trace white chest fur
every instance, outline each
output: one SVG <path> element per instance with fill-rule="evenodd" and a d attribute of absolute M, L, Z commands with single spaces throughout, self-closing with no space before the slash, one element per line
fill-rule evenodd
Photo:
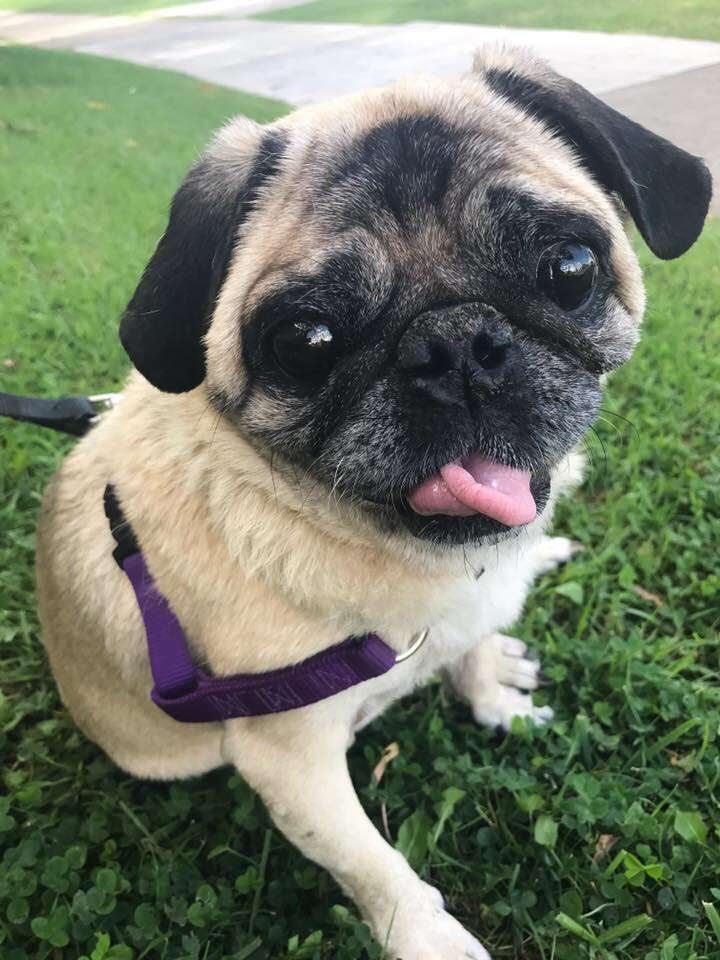
<path fill-rule="evenodd" d="M 544 540 L 541 536 L 505 544 L 485 553 L 483 567 L 467 568 L 453 580 L 445 583 L 442 596 L 416 596 L 411 610 L 386 610 L 377 615 L 377 631 L 400 652 L 408 646 L 419 631 L 427 627 L 429 631 L 426 641 L 418 651 L 378 680 L 360 686 L 353 698 L 358 712 L 356 729 L 381 713 L 390 702 L 408 693 L 417 685 L 460 659 L 487 637 L 505 629 L 519 617 L 529 586 L 537 570 L 538 547 Z M 478 569 L 483 570 L 476 579 Z"/>

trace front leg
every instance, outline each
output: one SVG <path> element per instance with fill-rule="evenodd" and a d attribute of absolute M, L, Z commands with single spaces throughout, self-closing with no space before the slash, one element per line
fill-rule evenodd
<path fill-rule="evenodd" d="M 538 659 L 521 640 L 498 633 L 482 639 L 472 651 L 446 669 L 446 676 L 455 692 L 471 706 L 475 720 L 483 725 L 509 730 L 514 716 L 529 717 L 539 724 L 546 724 L 553 718 L 553 710 L 548 706 L 535 707 L 529 692 L 542 685 L 544 679 Z M 582 548 L 580 544 L 563 537 L 544 536 L 534 544 L 526 558 L 533 579 L 568 561 Z"/>
<path fill-rule="evenodd" d="M 339 697 L 334 705 L 333 701 L 275 716 L 228 722 L 222 752 L 262 797 L 277 827 L 308 857 L 327 869 L 355 902 L 389 957 L 404 960 L 490 960 L 484 948 L 444 909 L 441 895 L 416 875 L 399 852 L 393 849 L 380 835 L 362 809 L 348 774 L 345 753 L 350 737 L 350 716 L 343 716 Z"/>

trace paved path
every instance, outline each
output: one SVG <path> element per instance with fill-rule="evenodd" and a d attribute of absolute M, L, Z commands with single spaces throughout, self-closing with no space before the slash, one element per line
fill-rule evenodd
<path fill-rule="evenodd" d="M 345 24 L 267 22 L 245 19 L 252 13 L 288 4 L 288 0 L 206 0 L 200 3 L 154 11 L 139 17 L 106 17 L 0 13 L 0 38 L 60 47 L 181 71 L 206 80 L 300 104 L 325 99 L 419 72 L 450 76 L 468 70 L 473 50 L 484 43 L 502 41 L 530 47 L 562 73 L 572 77 L 635 119 L 707 159 L 720 186 L 720 50 L 719 43 L 668 38 L 567 31 L 531 30 L 422 22 L 388 26 L 364 26 Z M 720 213 L 720 195 L 715 198 L 715 210 Z"/>
<path fill-rule="evenodd" d="M 507 42 L 532 48 L 562 72 L 598 93 L 653 81 L 685 71 L 720 63 L 720 44 L 682 39 L 551 30 L 531 30 L 431 22 L 384 26 L 363 26 L 348 24 L 266 22 L 246 19 L 249 14 L 286 4 L 288 0 L 207 0 L 201 3 L 157 10 L 139 17 L 99 17 L 76 15 L 30 14 L 0 15 L 0 35 L 23 42 L 43 43 L 159 67 L 175 69 L 211 81 L 300 104 L 325 99 L 420 72 L 451 76 L 468 69 L 474 49 L 487 42 Z"/>

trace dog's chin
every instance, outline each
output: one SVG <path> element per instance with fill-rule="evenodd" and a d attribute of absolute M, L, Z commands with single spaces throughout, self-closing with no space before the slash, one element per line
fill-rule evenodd
<path fill-rule="evenodd" d="M 526 525 L 508 526 L 480 513 L 470 516 L 454 516 L 441 514 L 429 515 L 419 514 L 413 510 L 405 498 L 392 506 L 375 502 L 368 505 L 375 519 L 387 532 L 404 530 L 416 538 L 439 546 L 492 545 L 518 536 Z M 548 503 L 551 488 L 549 472 L 534 473 L 529 484 L 537 509 L 536 517 L 540 517 Z"/>

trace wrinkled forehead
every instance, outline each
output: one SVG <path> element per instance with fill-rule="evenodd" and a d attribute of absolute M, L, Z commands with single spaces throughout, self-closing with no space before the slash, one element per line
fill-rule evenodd
<path fill-rule="evenodd" d="M 459 270 L 462 257 L 532 241 L 534 232 L 551 239 L 568 235 L 617 253 L 620 281 L 628 259 L 626 238 L 615 207 L 579 165 L 568 147 L 537 123 L 503 102 L 475 82 L 471 97 L 464 88 L 448 85 L 392 88 L 298 112 L 287 126 L 276 189 L 267 190 L 265 210 L 260 212 L 266 254 L 276 267 L 260 286 L 267 289 L 289 272 L 332 274 L 340 260 L 359 265 L 349 272 L 360 282 L 392 283 L 391 273 L 401 271 L 408 281 L 415 275 L 418 283 L 434 282 L 435 275 Z M 370 278 L 362 265 L 370 262 L 375 273 Z"/>
<path fill-rule="evenodd" d="M 530 176 L 525 163 L 518 163 L 517 154 L 501 140 L 470 128 L 450 123 L 440 116 L 421 115 L 386 121 L 358 137 L 332 162 L 328 163 L 318 183 L 312 212 L 324 222 L 330 235 L 344 238 L 347 246 L 373 237 L 390 252 L 420 250 L 433 255 L 451 254 L 482 243 L 490 244 L 501 236 L 517 245 L 524 238 L 532 243 L 535 234 L 578 237 L 610 249 L 606 203 L 597 204 L 573 189 L 572 176 L 564 178 L 553 170 L 547 175 L 543 164 L 537 161 Z"/>
<path fill-rule="evenodd" d="M 516 182 L 547 197 L 574 203 L 606 220 L 613 206 L 576 160 L 569 147 L 543 125 L 490 91 L 479 78 L 470 81 L 407 83 L 336 102 L 299 120 L 299 140 L 310 129 L 305 169 L 320 207 L 356 223 L 379 210 L 389 213 L 401 226 L 410 227 L 426 217 L 429 208 L 453 216 L 472 192 L 499 183 Z M 322 134 L 318 135 L 317 124 L 322 123 Z"/>
<path fill-rule="evenodd" d="M 462 209 L 471 192 L 497 178 L 508 169 L 498 145 L 467 128 L 453 124 L 439 115 L 427 114 L 386 120 L 360 134 L 342 148 L 324 172 L 318 196 L 320 207 L 341 230 L 354 224 L 374 229 L 378 221 L 398 231 L 418 230 L 425 226 L 430 218 L 444 222 Z"/>
<path fill-rule="evenodd" d="M 435 114 L 387 119 L 347 141 L 334 155 L 308 150 L 305 169 L 295 182 L 310 186 L 303 228 L 316 233 L 316 246 L 310 258 L 305 251 L 290 271 L 314 274 L 329 289 L 340 276 L 361 286 L 400 284 L 418 289 L 452 287 L 460 272 L 475 260 L 494 265 L 506 252 L 531 247 L 536 237 L 572 237 L 609 252 L 610 238 L 599 214 L 568 189 L 550 188 L 514 168 L 512 155 L 499 140 Z"/>

